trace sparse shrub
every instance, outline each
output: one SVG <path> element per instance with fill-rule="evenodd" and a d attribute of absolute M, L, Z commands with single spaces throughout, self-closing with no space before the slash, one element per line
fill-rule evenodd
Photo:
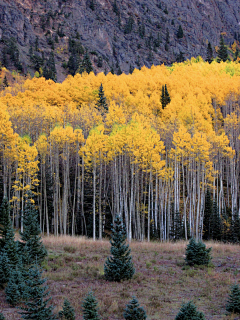
<path fill-rule="evenodd" d="M 126 279 L 130 279 L 134 276 L 135 271 L 130 253 L 129 245 L 124 244 L 127 238 L 125 228 L 121 219 L 119 216 L 116 216 L 114 223 L 114 227 L 112 230 L 112 238 L 110 242 L 111 244 L 111 252 L 112 256 L 107 258 L 107 260 L 104 266 L 104 272 L 106 280 L 113 281 L 120 281 Z"/>
<path fill-rule="evenodd" d="M 71 246 L 64 246 L 64 248 L 63 248 L 65 252 L 71 253 L 75 253 L 77 250 L 75 247 Z"/>
<path fill-rule="evenodd" d="M 98 314 L 98 309 L 97 307 L 98 303 L 95 297 L 94 296 L 92 291 L 90 292 L 89 292 L 85 299 L 83 303 L 83 316 L 84 320 L 100 320 L 100 316 Z"/>
<path fill-rule="evenodd" d="M 185 260 L 187 264 L 191 266 L 196 265 L 207 265 L 209 264 L 211 260 L 211 256 L 210 254 L 211 248 L 207 249 L 206 248 L 205 244 L 200 241 L 198 242 L 196 242 L 194 238 L 191 238 L 189 244 L 187 245 L 186 252 L 186 256 Z"/>
<path fill-rule="evenodd" d="M 147 316 L 146 312 L 143 307 L 139 307 L 139 305 L 138 301 L 134 296 L 133 298 L 130 302 L 126 307 L 126 309 L 124 309 L 124 315 L 123 313 L 124 319 L 129 320 L 146 320 Z"/>
<path fill-rule="evenodd" d="M 236 285 L 233 285 L 231 289 L 231 293 L 230 293 L 226 308 L 227 311 L 233 313 L 239 313 L 240 315 L 240 290 L 239 286 L 235 284 Z"/>
<path fill-rule="evenodd" d="M 59 315 L 60 319 L 71 320 L 75 320 L 75 311 L 73 307 L 72 307 L 70 303 L 66 298 L 63 305 L 63 310 L 59 312 Z"/>
<path fill-rule="evenodd" d="M 175 319 L 176 320 L 204 320 L 206 319 L 203 313 L 202 312 L 198 312 L 196 307 L 194 303 L 191 300 L 189 303 L 183 304 L 180 310 Z"/>

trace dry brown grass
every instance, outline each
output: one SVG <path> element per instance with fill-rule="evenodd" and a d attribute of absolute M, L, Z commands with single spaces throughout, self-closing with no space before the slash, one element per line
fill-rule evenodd
<path fill-rule="evenodd" d="M 142 243 L 133 241 L 130 245 L 136 272 L 132 280 L 118 283 L 104 281 L 103 268 L 105 260 L 109 253 L 110 245 L 108 240 L 100 241 L 95 241 L 80 237 L 52 237 L 42 239 L 48 250 L 49 254 L 47 259 L 45 276 L 47 277 L 53 299 L 52 303 L 56 306 L 55 311 L 60 311 L 65 297 L 69 300 L 76 310 L 76 320 L 82 320 L 81 304 L 89 290 L 93 290 L 99 302 L 100 313 L 103 320 L 110 320 L 123 319 L 123 310 L 133 295 L 137 297 L 141 305 L 146 309 L 149 320 L 174 320 L 182 302 L 193 300 L 201 311 L 205 313 L 207 319 L 211 320 L 226 319 L 240 319 L 238 315 L 226 315 L 225 308 L 230 286 L 234 283 L 240 283 L 240 247 L 236 245 L 223 244 L 211 242 L 207 243 L 207 247 L 212 246 L 213 268 L 190 268 L 185 266 L 184 261 L 186 242 L 169 243 L 147 242 Z M 21 319 L 13 309 L 3 309 L 7 320 Z M 4 298 L 4 292 L 0 290 L 0 308 L 7 308 Z"/>

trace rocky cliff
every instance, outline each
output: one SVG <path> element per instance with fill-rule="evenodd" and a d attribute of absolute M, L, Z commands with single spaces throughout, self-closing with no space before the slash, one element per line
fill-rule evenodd
<path fill-rule="evenodd" d="M 185 59 L 200 55 L 206 57 L 207 42 L 211 42 L 213 49 L 219 44 L 220 33 L 223 33 L 226 44 L 230 45 L 240 40 L 240 1 L 236 0 L 50 0 L 10 0 L 4 1 L 0 0 L 0 42 L 2 64 L 7 64 L 9 68 L 21 69 L 25 73 L 32 73 L 44 66 L 44 60 L 49 58 L 50 52 L 54 52 L 58 81 L 62 81 L 68 73 L 68 62 L 71 55 L 82 57 L 84 50 L 88 50 L 95 72 L 112 70 L 129 72 L 130 67 L 140 67 L 144 65 L 149 67 L 153 64 L 170 63 L 177 60 L 181 52 Z"/>

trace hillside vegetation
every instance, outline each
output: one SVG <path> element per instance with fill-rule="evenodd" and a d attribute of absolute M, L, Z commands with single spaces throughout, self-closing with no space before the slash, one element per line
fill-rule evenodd
<path fill-rule="evenodd" d="M 205 195 L 208 188 L 217 209 L 217 216 L 222 218 L 222 239 L 228 240 L 234 211 L 238 210 L 239 196 L 239 139 L 240 131 L 239 111 L 240 65 L 236 62 L 206 63 L 199 58 L 169 67 L 162 65 L 148 69 L 144 67 L 128 75 L 79 74 L 74 77 L 70 76 L 61 84 L 42 78 L 27 79 L 23 85 L 17 84 L 6 88 L 1 92 L 0 105 L 1 136 L 0 145 L 2 170 L 1 181 L 2 191 L 12 202 L 14 227 L 20 228 L 20 216 L 24 203 L 24 195 L 30 188 L 36 193 L 35 202 L 39 207 L 41 228 L 44 232 L 58 234 L 82 234 L 102 238 L 104 232 L 109 232 L 113 216 L 117 213 L 123 214 L 129 240 L 133 238 L 141 240 L 155 238 L 162 240 L 184 238 L 191 236 L 200 237 L 207 231 L 204 227 Z M 166 87 L 171 101 L 165 105 L 161 103 Z M 103 90 L 99 90 L 101 83 Z"/>

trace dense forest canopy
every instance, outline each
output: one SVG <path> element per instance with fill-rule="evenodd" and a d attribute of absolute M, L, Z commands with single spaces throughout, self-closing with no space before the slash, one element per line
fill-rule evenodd
<path fill-rule="evenodd" d="M 61 84 L 42 78 L 33 78 L 7 87 L 1 92 L 0 107 L 1 196 L 7 196 L 11 201 L 14 226 L 22 229 L 21 216 L 24 206 L 24 196 L 31 189 L 35 195 L 35 203 L 39 207 L 41 228 L 44 232 L 58 234 L 85 234 L 101 239 L 104 232 L 109 231 L 113 217 L 118 213 L 122 216 L 126 225 L 128 239 L 148 240 L 153 237 L 163 240 L 177 237 L 180 229 L 183 237 L 195 236 L 201 238 L 204 234 L 204 213 L 206 209 L 206 194 L 208 189 L 220 215 L 223 219 L 226 232 L 230 226 L 234 211 L 239 209 L 239 190 L 240 112 L 239 99 L 240 77 L 240 64 L 236 62 L 208 63 L 199 58 L 176 64 L 169 67 L 162 65 L 148 69 L 144 67 L 128 75 L 123 75 L 85 73 L 69 77 Z M 166 105 L 161 104 L 164 86 L 170 98 Z"/>

